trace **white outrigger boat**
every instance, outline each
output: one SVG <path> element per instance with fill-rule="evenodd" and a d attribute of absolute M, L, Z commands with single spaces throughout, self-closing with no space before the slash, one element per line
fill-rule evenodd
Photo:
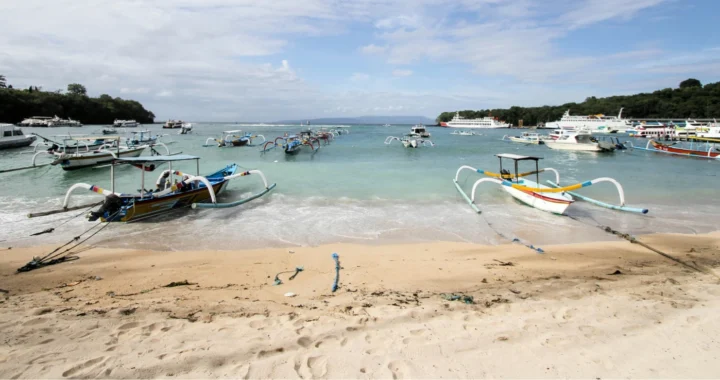
<path fill-rule="evenodd" d="M 506 135 L 501 139 L 504 141 L 509 141 L 517 143 L 528 144 L 536 144 L 534 145 L 544 144 L 544 138 L 537 133 L 529 132 L 524 132 L 519 136 L 510 136 Z"/>
<path fill-rule="evenodd" d="M 557 150 L 587 151 L 598 152 L 611 152 L 616 149 L 616 145 L 605 141 L 600 141 L 592 136 L 591 132 L 584 130 L 576 130 L 565 133 L 556 140 L 552 141 L 545 141 L 545 145 L 549 148 Z"/>
<path fill-rule="evenodd" d="M 223 131 L 221 136 L 219 139 L 213 138 L 208 138 L 203 146 L 208 147 L 210 146 L 227 147 L 254 146 L 263 144 L 267 141 L 263 135 L 254 135 L 250 133 L 245 133 L 241 130 L 231 130 L 227 131 Z M 262 142 L 255 144 L 253 140 L 257 138 L 262 138 Z M 210 142 L 215 142 L 215 144 L 211 144 Z"/>
<path fill-rule="evenodd" d="M 470 206 L 478 213 L 482 212 L 475 203 L 475 194 L 478 186 L 484 182 L 494 183 L 500 185 L 502 189 L 518 200 L 532 207 L 556 214 L 563 215 L 568 207 L 575 201 L 573 196 L 599 206 L 622 211 L 641 213 L 648 213 L 647 209 L 634 208 L 625 206 L 625 201 L 623 188 L 616 180 L 606 177 L 598 178 L 568 186 L 559 186 L 560 176 L 556 169 L 550 168 L 539 169 L 538 165 L 539 157 L 523 156 L 512 154 L 496 154 L 500 161 L 500 173 L 495 173 L 468 166 L 460 166 L 453 181 L 457 189 Z M 574 193 L 572 190 L 588 187 L 601 182 L 609 182 L 615 185 L 619 193 L 620 205 L 613 205 Z M 464 170 L 470 170 L 488 176 L 480 179 L 475 182 L 469 195 L 464 191 L 458 182 L 460 174 Z M 539 174 L 548 171 L 555 172 L 555 182 L 548 181 L 551 187 L 539 184 Z M 535 161 L 535 170 L 523 173 L 518 173 L 518 164 L 522 161 Z M 514 163 L 514 174 L 503 168 L 503 159 L 511 159 Z M 536 181 L 532 181 L 522 177 L 536 175 Z"/>
<path fill-rule="evenodd" d="M 474 133 L 476 132 L 470 131 L 460 130 L 456 130 L 449 134 L 453 135 L 470 136 L 477 135 L 481 135 L 479 134 Z"/>
<path fill-rule="evenodd" d="M 186 207 L 199 208 L 226 208 L 238 206 L 265 195 L 277 185 L 269 184 L 261 170 L 249 170 L 240 172 L 238 164 L 231 164 L 207 176 L 200 176 L 199 171 L 199 157 L 187 155 L 176 155 L 174 156 L 157 156 L 113 159 L 110 174 L 111 189 L 104 189 L 94 185 L 83 183 L 77 183 L 70 187 L 64 198 L 62 209 L 29 214 L 29 217 L 45 216 L 93 206 L 89 204 L 70 207 L 70 198 L 74 191 L 80 189 L 104 195 L 105 200 L 98 210 L 89 212 L 87 216 L 89 221 L 100 220 L 104 222 L 129 222 L 147 218 L 178 208 Z M 262 180 L 264 188 L 251 196 L 229 203 L 217 203 L 217 196 L 226 189 L 230 180 L 249 175 L 258 175 Z M 114 166 L 127 164 L 141 169 L 141 179 L 140 190 L 127 193 L 115 192 Z M 153 170 L 167 163 L 169 168 L 160 174 L 153 190 L 145 190 L 145 173 Z M 197 171 L 195 176 L 172 169 L 173 162 L 195 160 Z M 173 180 L 173 176 L 179 176 L 181 181 Z"/>
<path fill-rule="evenodd" d="M 394 141 L 398 141 L 402 143 L 405 148 L 417 148 L 423 146 L 436 146 L 431 140 L 426 139 L 413 135 L 408 135 L 400 138 L 393 136 L 388 136 L 384 143 L 390 145 Z"/>

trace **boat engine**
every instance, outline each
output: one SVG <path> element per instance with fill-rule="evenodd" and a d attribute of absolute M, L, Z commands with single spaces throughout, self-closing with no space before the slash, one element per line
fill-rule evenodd
<path fill-rule="evenodd" d="M 88 220 L 92 222 L 96 220 L 101 217 L 108 217 L 117 213 L 121 209 L 122 205 L 122 199 L 118 196 L 114 194 L 109 194 L 105 199 L 102 206 L 96 211 L 91 211 L 88 215 Z"/>

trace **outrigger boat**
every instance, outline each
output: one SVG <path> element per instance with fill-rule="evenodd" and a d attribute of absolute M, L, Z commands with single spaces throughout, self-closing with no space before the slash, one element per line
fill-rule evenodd
<path fill-rule="evenodd" d="M 306 134 L 285 136 L 283 137 L 278 137 L 273 141 L 266 142 L 261 151 L 262 154 L 276 147 L 281 146 L 286 154 L 291 155 L 296 155 L 305 147 L 309 147 L 314 155 L 320 148 L 320 143 L 318 139 L 307 133 Z M 277 142 L 281 141 L 281 143 Z"/>
<path fill-rule="evenodd" d="M 203 208 L 226 208 L 238 206 L 260 197 L 272 190 L 277 184 L 269 185 L 263 173 L 258 170 L 238 171 L 238 165 L 231 164 L 207 176 L 199 176 L 199 157 L 188 155 L 176 155 L 174 156 L 158 156 L 113 159 L 110 174 L 111 187 L 109 190 L 85 183 L 77 183 L 70 187 L 65 196 L 62 209 L 30 214 L 29 217 L 44 216 L 89 207 L 89 205 L 70 207 L 70 198 L 75 190 L 82 189 L 106 196 L 104 201 L 97 211 L 92 211 L 86 216 L 90 222 L 99 219 L 103 222 L 128 222 L 140 220 L 182 207 Z M 230 180 L 249 175 L 257 175 L 262 179 L 264 188 L 252 196 L 228 203 L 217 203 L 217 196 L 225 190 Z M 141 188 L 138 192 L 120 193 L 115 191 L 114 166 L 128 164 L 141 169 Z M 156 169 L 167 162 L 169 168 L 163 171 L 156 182 L 154 190 L 145 190 L 145 173 Z M 193 176 L 172 169 L 173 162 L 195 160 L 198 174 Z M 174 180 L 172 176 L 179 176 L 181 181 Z M 201 203 L 209 200 L 211 203 Z"/>
<path fill-rule="evenodd" d="M 432 147 L 436 145 L 430 140 L 422 138 L 411 134 L 399 138 L 394 136 L 388 136 L 384 143 L 390 145 L 394 141 L 398 141 L 402 143 L 405 148 L 417 148 L 423 146 L 430 146 Z"/>
<path fill-rule="evenodd" d="M 209 146 L 228 147 L 255 146 L 266 142 L 264 135 L 253 135 L 249 133 L 245 133 L 241 130 L 230 130 L 228 131 L 223 131 L 221 137 L 218 139 L 212 138 L 208 138 L 203 146 L 207 147 Z M 258 144 L 254 144 L 254 138 L 262 138 L 262 142 Z M 212 140 L 217 144 L 209 144 Z"/>
<path fill-rule="evenodd" d="M 625 206 L 625 200 L 623 188 L 616 180 L 606 177 L 599 178 L 568 186 L 559 186 L 560 176 L 557 170 L 550 168 L 539 169 L 538 161 L 542 158 L 530 156 L 523 156 L 512 154 L 496 154 L 500 162 L 500 173 L 495 173 L 464 165 L 459 168 L 453 181 L 457 189 L 470 206 L 478 213 L 482 212 L 475 203 L 475 194 L 478 186 L 485 181 L 501 185 L 502 189 L 518 200 L 532 207 L 556 214 L 563 215 L 568 207 L 574 202 L 573 196 L 603 207 L 623 211 L 641 213 L 648 213 L 647 209 L 634 208 Z M 615 185 L 619 193 L 620 205 L 613 205 L 571 192 L 573 190 L 591 186 L 603 182 L 609 182 Z M 481 178 L 475 182 L 469 195 L 464 191 L 458 182 L 460 174 L 463 170 L 470 170 L 488 176 L 488 178 Z M 552 187 L 539 184 L 539 175 L 543 172 L 555 172 L 555 182 L 548 181 Z M 522 161 L 535 161 L 535 171 L 518 173 L 518 163 Z M 503 159 L 508 159 L 514 161 L 514 174 L 503 168 Z M 536 181 L 532 181 L 522 177 L 536 175 Z"/>
<path fill-rule="evenodd" d="M 633 145 L 633 143 L 628 141 L 627 143 L 631 148 L 641 150 L 668 154 L 682 156 L 709 159 L 720 159 L 720 150 L 712 143 L 716 142 L 720 144 L 720 140 L 710 139 L 701 139 L 696 137 L 692 139 L 703 141 L 705 143 L 691 142 L 689 148 L 683 148 L 675 145 L 678 143 L 668 144 L 663 144 L 653 140 L 648 141 L 645 147 L 637 147 Z M 702 150 L 698 149 L 704 145 Z"/>
<path fill-rule="evenodd" d="M 451 135 L 455 135 L 468 136 L 479 135 L 474 132 L 470 131 L 460 130 L 456 130 L 452 132 Z"/>
<path fill-rule="evenodd" d="M 61 151 L 47 152 L 53 154 L 55 158 L 51 165 L 60 165 L 63 170 L 73 170 L 96 166 L 112 162 L 115 159 L 120 158 L 137 157 L 141 155 L 144 150 L 151 145 L 146 144 L 127 146 L 120 146 L 120 137 L 114 137 L 115 141 L 111 143 L 107 143 L 93 150 L 86 148 L 83 152 L 78 145 L 73 153 L 66 148 Z M 74 138 L 73 140 L 81 141 L 85 140 L 94 141 L 98 137 L 84 137 L 82 138 Z M 107 140 L 113 138 L 105 138 Z"/>
<path fill-rule="evenodd" d="M 507 135 L 503 136 L 502 140 L 525 144 L 536 144 L 534 145 L 544 144 L 544 138 L 537 133 L 528 132 L 524 132 L 519 136 L 509 136 Z"/>

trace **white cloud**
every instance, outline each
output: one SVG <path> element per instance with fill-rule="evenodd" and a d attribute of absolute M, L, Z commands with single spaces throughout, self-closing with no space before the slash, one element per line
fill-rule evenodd
<path fill-rule="evenodd" d="M 158 97 L 171 97 L 173 94 L 173 92 L 169 90 L 162 90 L 155 95 Z"/>
<path fill-rule="evenodd" d="M 120 93 L 123 94 L 146 94 L 150 92 L 150 89 L 142 87 L 136 88 L 125 88 L 125 87 L 120 89 Z"/>
<path fill-rule="evenodd" d="M 411 70 L 395 69 L 397 70 L 393 70 L 392 75 L 398 77 L 405 77 L 409 76 L 413 74 L 413 71 Z"/>
<path fill-rule="evenodd" d="M 361 47 L 360 50 L 362 53 L 369 54 L 381 54 L 385 52 L 387 48 L 386 46 L 377 46 L 373 44 L 369 44 L 369 45 Z"/>
<path fill-rule="evenodd" d="M 419 16 L 415 15 L 401 15 L 394 17 L 386 18 L 379 20 L 375 23 L 376 28 L 383 29 L 390 29 L 399 28 L 414 29 L 420 26 L 421 20 Z"/>
<path fill-rule="evenodd" d="M 350 78 L 351 81 L 356 82 L 360 82 L 367 81 L 370 77 L 371 76 L 365 73 L 353 73 Z"/>

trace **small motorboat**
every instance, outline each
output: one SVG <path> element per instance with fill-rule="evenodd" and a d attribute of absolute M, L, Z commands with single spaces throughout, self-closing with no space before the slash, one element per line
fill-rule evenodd
<path fill-rule="evenodd" d="M 587 151 L 598 152 L 612 152 L 616 149 L 616 145 L 610 142 L 604 141 L 600 141 L 596 138 L 587 130 L 578 130 L 566 133 L 556 140 L 552 141 L 545 141 L 545 145 L 549 148 L 557 150 Z"/>
<path fill-rule="evenodd" d="M 118 132 L 116 128 L 114 127 L 106 127 L 102 129 L 102 134 L 105 135 L 116 135 Z"/>
<path fill-rule="evenodd" d="M 431 137 L 431 135 L 422 124 L 418 124 L 418 125 L 413 126 L 409 135 L 414 136 L 425 138 L 427 138 Z"/>
<path fill-rule="evenodd" d="M 129 128 L 138 127 L 139 123 L 135 120 L 120 120 L 116 119 L 112 125 L 116 128 Z"/>
<path fill-rule="evenodd" d="M 184 123 L 178 132 L 178 134 L 182 135 L 189 134 L 192 132 L 193 126 L 191 123 Z"/>
<path fill-rule="evenodd" d="M 24 147 L 28 146 L 34 142 L 38 138 L 34 135 L 25 135 L 20 127 L 17 127 L 10 124 L 0 124 L 0 149 L 6 149 L 13 148 Z"/>
<path fill-rule="evenodd" d="M 509 136 L 507 135 L 503 136 L 502 140 L 525 144 L 536 144 L 534 145 L 544 144 L 544 138 L 537 133 L 529 132 L 524 132 L 519 136 Z"/>

